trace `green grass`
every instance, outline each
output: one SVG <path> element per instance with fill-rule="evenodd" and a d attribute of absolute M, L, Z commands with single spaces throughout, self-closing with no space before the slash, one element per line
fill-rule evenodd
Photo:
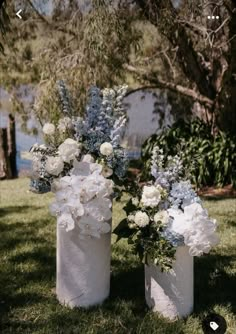
<path fill-rule="evenodd" d="M 205 201 L 205 205 L 209 210 L 211 215 L 218 220 L 222 243 L 208 255 L 195 259 L 195 309 L 193 314 L 186 319 L 175 322 L 169 322 L 148 310 L 145 304 L 144 295 L 144 278 L 143 267 L 135 256 L 131 254 L 125 240 L 113 245 L 112 258 L 111 296 L 101 307 L 96 307 L 88 310 L 78 309 L 71 310 L 60 305 L 55 296 L 55 220 L 49 214 L 48 205 L 52 199 L 52 194 L 40 195 L 31 194 L 28 190 L 28 180 L 24 179 L 9 181 L 1 181 L 0 186 L 0 313 L 1 320 L 0 333 L 5 334 L 70 334 L 119 333 L 172 334 L 193 334 L 202 333 L 201 326 L 201 318 L 212 310 L 224 316 L 228 324 L 228 334 L 233 334 L 236 330 L 236 246 L 235 242 L 236 232 L 236 199 L 212 200 Z M 121 204 L 115 203 L 114 208 L 114 226 L 122 216 Z"/>

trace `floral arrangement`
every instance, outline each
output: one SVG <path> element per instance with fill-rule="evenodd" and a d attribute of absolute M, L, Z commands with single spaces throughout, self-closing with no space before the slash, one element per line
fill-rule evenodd
<path fill-rule="evenodd" d="M 121 221 L 114 231 L 118 238 L 128 238 L 128 242 L 133 245 L 135 251 L 145 263 L 151 263 L 158 264 L 162 270 L 169 270 L 172 266 L 174 260 L 177 247 L 185 245 L 189 247 L 189 252 L 191 256 L 199 256 L 210 251 L 211 247 L 218 243 L 219 239 L 216 233 L 216 221 L 209 218 L 207 210 L 203 208 L 200 198 L 196 194 L 187 178 L 182 161 L 177 155 L 173 157 L 169 156 L 165 162 L 163 151 L 155 147 L 152 154 L 151 169 L 151 173 L 153 180 L 144 185 L 134 184 L 131 193 L 132 196 L 124 207 L 127 217 Z"/>
<path fill-rule="evenodd" d="M 117 88 L 101 90 L 95 86 L 90 89 L 88 103 L 84 117 L 77 117 L 73 115 L 73 110 L 68 91 L 61 80 L 58 85 L 64 115 L 57 122 L 44 124 L 43 129 L 45 144 L 41 145 L 36 144 L 30 149 L 33 156 L 32 163 L 32 180 L 31 187 L 33 191 L 36 187 L 37 192 L 45 192 L 51 190 L 55 193 L 56 201 L 50 207 L 52 214 L 57 216 L 58 224 L 68 231 L 74 229 L 76 221 L 79 227 L 81 239 L 86 235 L 97 237 L 110 231 L 111 208 L 112 204 L 111 200 L 114 190 L 113 184 L 120 182 L 125 177 L 128 161 L 125 151 L 121 146 L 121 141 L 127 120 L 126 114 L 122 102 L 128 87 L 122 86 Z"/>

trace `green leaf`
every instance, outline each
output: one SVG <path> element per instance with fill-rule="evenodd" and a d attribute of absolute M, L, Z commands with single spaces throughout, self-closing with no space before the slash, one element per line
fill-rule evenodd
<path fill-rule="evenodd" d="M 123 219 L 117 226 L 113 231 L 113 233 L 117 235 L 117 239 L 116 242 L 123 238 L 129 238 L 134 232 L 133 230 L 129 228 L 127 219 Z"/>
<path fill-rule="evenodd" d="M 134 205 L 133 204 L 131 198 L 124 207 L 123 209 L 126 213 L 127 216 L 132 212 L 136 210 L 136 206 Z"/>

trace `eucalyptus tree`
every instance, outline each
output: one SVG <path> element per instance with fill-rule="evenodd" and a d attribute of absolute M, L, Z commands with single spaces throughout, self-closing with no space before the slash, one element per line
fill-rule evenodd
<path fill-rule="evenodd" d="M 82 1 L 72 0 L 64 1 L 54 0 L 48 12 L 42 11 L 48 6 L 40 7 L 40 1 L 23 0 L 27 14 L 20 23 L 14 19 L 12 25 L 18 40 L 14 45 L 15 53 L 8 53 L 9 57 L 7 62 L 0 59 L 0 66 L 3 71 L 5 85 L 11 87 L 20 83 L 39 83 L 35 108 L 35 112 L 40 120 L 58 117 L 57 93 L 55 89 L 55 82 L 62 79 L 66 81 L 76 102 L 76 113 L 82 112 L 85 101 L 85 92 L 90 85 L 108 86 L 127 81 L 134 91 L 149 88 L 165 88 L 188 100 L 191 104 L 196 101 L 201 105 L 206 120 L 211 123 L 214 130 L 219 128 L 233 132 L 236 124 L 236 0 L 184 0 L 180 1 L 162 0 L 100 0 Z M 208 16 L 219 17 L 212 21 Z"/>
<path fill-rule="evenodd" d="M 6 32 L 9 27 L 9 18 L 6 12 L 6 5 L 5 0 L 0 0 L 0 52 L 3 53 L 4 53 L 4 44 L 3 42 L 4 36 Z"/>
<path fill-rule="evenodd" d="M 166 64 L 165 79 L 161 72 L 152 68 L 148 72 L 146 67 L 129 64 L 127 68 L 145 82 L 150 83 L 159 87 L 165 87 L 187 96 L 205 106 L 206 116 L 212 124 L 213 128 L 220 128 L 235 133 L 236 121 L 236 0 L 182 0 L 178 8 L 175 8 L 171 0 L 135 0 L 136 5 L 140 8 L 145 20 L 153 25 L 161 36 L 161 44 L 165 47 L 154 46 L 154 54 L 156 49 L 157 57 L 162 56 Z M 153 59 L 153 53 L 150 58 Z"/>

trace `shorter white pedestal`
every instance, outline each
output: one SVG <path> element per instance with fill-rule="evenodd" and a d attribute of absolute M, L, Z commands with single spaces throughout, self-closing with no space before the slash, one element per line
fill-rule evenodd
<path fill-rule="evenodd" d="M 194 277 L 193 257 L 189 255 L 189 248 L 185 246 L 177 248 L 176 255 L 176 259 L 170 272 L 161 272 L 160 268 L 153 264 L 149 265 L 145 265 L 145 296 L 147 304 L 154 312 L 158 312 L 163 316 L 171 320 L 184 317 L 190 314 L 193 309 Z"/>

